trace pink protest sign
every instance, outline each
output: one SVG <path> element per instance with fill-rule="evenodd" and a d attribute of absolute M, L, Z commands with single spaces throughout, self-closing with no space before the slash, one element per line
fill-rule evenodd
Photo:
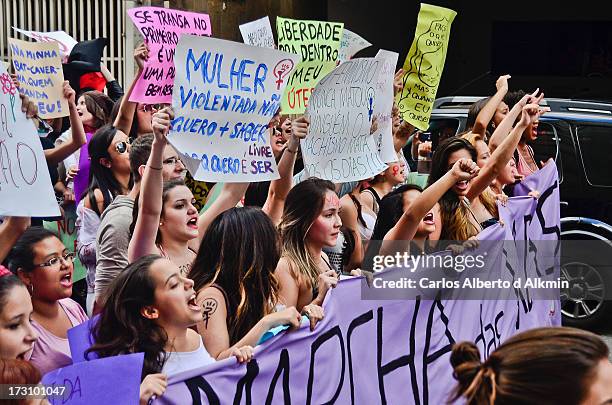
<path fill-rule="evenodd" d="M 174 59 L 175 49 L 181 34 L 189 34 L 203 36 L 212 36 L 210 17 L 206 14 L 197 13 L 154 7 L 142 7 L 127 10 L 127 12 L 135 25 L 139 30 L 149 47 L 149 59 L 146 63 L 142 74 L 135 86 L 129 100 L 146 104 L 165 103 L 171 103 L 175 74 Z"/>

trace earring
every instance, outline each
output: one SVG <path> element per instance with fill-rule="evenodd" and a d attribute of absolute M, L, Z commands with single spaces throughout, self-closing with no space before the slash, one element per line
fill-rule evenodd
<path fill-rule="evenodd" d="M 162 226 L 163 224 L 164 223 L 160 221 L 159 226 Z"/>
<path fill-rule="evenodd" d="M 33 296 L 34 288 L 33 289 L 33 284 L 30 284 L 28 288 L 28 292 L 29 291 L 31 296 Z"/>

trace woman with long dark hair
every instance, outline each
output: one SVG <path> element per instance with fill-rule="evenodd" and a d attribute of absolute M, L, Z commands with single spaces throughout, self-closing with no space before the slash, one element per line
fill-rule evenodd
<path fill-rule="evenodd" d="M 215 362 L 204 347 L 201 337 L 192 328 L 202 317 L 202 307 L 197 304 L 193 281 L 183 276 L 176 265 L 158 255 L 147 255 L 130 264 L 110 285 L 108 299 L 99 319 L 92 331 L 95 343 L 86 352 L 86 357 L 91 353 L 96 353 L 100 358 L 140 352 L 144 353 L 141 390 L 141 402 L 147 403 L 151 396 L 164 394 L 167 382 L 167 377 Z M 239 361 L 249 361 L 253 351 L 247 348 L 241 350 L 237 349 L 230 354 L 237 356 Z"/>
<path fill-rule="evenodd" d="M 213 357 L 220 359 L 228 357 L 234 347 L 255 346 L 268 329 L 285 324 L 290 324 L 297 328 L 300 324 L 300 315 L 293 307 L 277 312 L 279 285 L 274 273 L 280 257 L 280 246 L 276 230 L 271 220 L 261 209 L 253 207 L 232 208 L 219 215 L 210 225 L 204 236 L 197 257 L 188 276 L 194 280 L 199 303 L 203 306 L 203 317 L 197 325 L 199 333 L 203 336 L 206 348 Z M 322 311 L 318 308 L 312 308 L 314 316 Z"/>
<path fill-rule="evenodd" d="M 135 205 L 135 214 L 133 222 L 132 236 L 128 249 L 128 259 L 132 261 L 149 254 L 158 254 L 170 260 L 178 266 L 184 276 L 187 275 L 200 246 L 200 242 L 207 228 L 214 218 L 222 212 L 236 205 L 244 194 L 248 183 L 225 183 L 220 195 L 209 208 L 200 217 L 194 205 L 195 201 L 193 194 L 181 179 L 164 183 L 162 178 L 163 152 L 167 144 L 167 136 L 173 114 L 171 107 L 166 107 L 153 115 L 154 140 L 141 182 L 141 196 L 147 196 Z"/>
<path fill-rule="evenodd" d="M 325 246 L 335 246 L 342 223 L 339 214 L 340 204 L 332 182 L 315 178 L 310 178 L 296 185 L 289 193 L 286 200 L 282 219 L 279 227 L 282 246 L 282 255 L 275 273 L 279 280 L 281 303 L 287 306 L 295 306 L 298 311 L 310 311 L 309 304 L 321 306 L 328 289 L 336 285 L 338 280 L 336 271 L 332 268 L 326 255 L 321 249 Z"/>
<path fill-rule="evenodd" d="M 31 227 L 24 233 L 14 246 L 9 257 L 9 265 L 12 272 L 18 275 L 30 294 L 33 307 L 31 322 L 39 337 L 35 343 L 32 352 L 25 355 L 40 371 L 43 375 L 52 370 L 68 365 L 72 363 L 70 349 L 67 337 L 67 331 L 88 319 L 82 308 L 74 301 L 69 298 L 72 294 L 73 261 L 74 253 L 69 251 L 56 234 L 41 227 Z"/>
<path fill-rule="evenodd" d="M 100 222 L 100 216 L 117 195 L 127 195 L 132 185 L 131 171 L 129 161 L 129 140 L 126 134 L 109 125 L 100 128 L 91 139 L 88 146 L 90 161 L 90 183 L 77 207 L 77 218 L 76 222 L 77 234 L 77 251 L 81 262 L 87 269 L 87 311 L 91 314 L 95 297 L 94 285 L 95 281 L 96 257 L 96 247 L 95 243 L 96 235 Z"/>
<path fill-rule="evenodd" d="M 485 228 L 497 222 L 498 213 L 494 197 L 490 193 L 485 192 L 491 183 L 505 167 L 510 159 L 523 131 L 539 114 L 539 108 L 537 104 L 541 99 L 534 95 L 524 99 L 524 104 L 532 100 L 532 104 L 524 105 L 518 104 L 512 109 L 521 111 L 521 119 L 514 127 L 510 133 L 492 154 L 474 179 L 457 181 L 442 197 L 439 201 L 442 222 L 441 239 L 463 241 L 475 236 Z M 459 159 L 469 159 L 476 162 L 478 157 L 477 152 L 470 142 L 463 138 L 453 137 L 440 143 L 434 153 L 432 160 L 432 168 L 428 181 L 428 185 L 432 185 L 446 174 Z M 505 127 L 503 123 L 514 122 L 514 115 L 511 110 L 496 131 L 502 131 Z M 496 136 L 495 132 L 492 137 Z"/>

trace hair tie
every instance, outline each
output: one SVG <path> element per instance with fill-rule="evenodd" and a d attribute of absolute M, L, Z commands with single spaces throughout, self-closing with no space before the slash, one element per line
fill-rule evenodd
<path fill-rule="evenodd" d="M 489 396 L 489 405 L 493 405 L 495 403 L 496 395 L 496 375 L 494 370 L 488 365 L 481 363 L 479 366 L 479 370 L 469 386 L 465 391 L 464 395 L 468 399 L 468 403 L 472 401 L 478 391 L 478 387 L 483 383 L 485 378 L 487 378 L 490 380 L 491 388 L 491 392 Z"/>
<path fill-rule="evenodd" d="M 8 275 L 12 275 L 12 272 L 2 265 L 0 265 L 0 277 L 6 276 Z"/>

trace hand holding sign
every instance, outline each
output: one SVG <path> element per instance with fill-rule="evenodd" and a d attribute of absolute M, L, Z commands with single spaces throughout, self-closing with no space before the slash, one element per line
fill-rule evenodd
<path fill-rule="evenodd" d="M 68 81 L 64 81 L 63 86 L 63 93 L 64 97 L 68 102 L 71 107 L 76 105 L 75 102 L 75 98 L 76 94 L 74 90 L 70 85 Z"/>
<path fill-rule="evenodd" d="M 151 399 L 155 399 L 153 397 L 161 397 L 166 390 L 168 383 L 167 375 L 159 373 L 160 374 L 150 374 L 146 376 L 140 385 L 140 397 L 139 405 L 147 405 Z"/>
<path fill-rule="evenodd" d="M 134 57 L 136 64 L 141 72 L 142 70 L 143 72 L 145 63 L 149 60 L 149 49 L 146 43 L 140 43 L 138 47 L 134 50 Z"/>

